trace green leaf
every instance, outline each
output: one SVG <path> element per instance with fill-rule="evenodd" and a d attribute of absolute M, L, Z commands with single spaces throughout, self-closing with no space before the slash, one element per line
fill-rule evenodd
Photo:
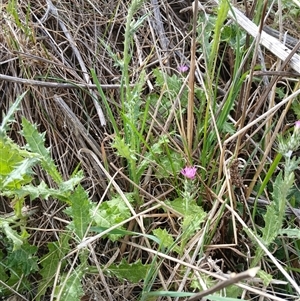
<path fill-rule="evenodd" d="M 149 151 L 144 155 L 144 159 L 138 164 L 137 173 L 138 174 L 137 178 L 140 178 L 145 170 L 149 165 L 152 161 L 156 162 L 160 160 L 156 160 L 163 152 L 163 147 L 164 145 L 169 143 L 169 140 L 167 136 L 165 135 L 161 135 L 163 136 L 159 137 L 158 141 L 152 145 L 151 146 Z M 168 165 L 169 168 L 170 164 L 170 162 Z"/>
<path fill-rule="evenodd" d="M 159 160 L 159 164 L 155 172 L 156 177 L 160 179 L 164 178 L 168 178 L 175 173 L 176 174 L 178 174 L 184 164 L 182 157 L 178 152 L 173 152 L 171 151 L 168 157 L 167 155 L 160 156 Z"/>
<path fill-rule="evenodd" d="M 132 283 L 138 283 L 138 282 L 146 277 L 148 269 L 151 267 L 147 264 L 143 265 L 140 259 L 137 261 L 131 264 L 127 263 L 125 259 L 122 259 L 121 263 L 117 265 L 113 264 L 108 267 L 104 272 L 110 276 L 114 276 L 123 281 L 126 280 Z"/>
<path fill-rule="evenodd" d="M 262 270 L 259 270 L 257 274 L 257 276 L 261 278 L 263 281 L 264 286 L 267 286 L 265 287 L 269 286 L 273 278 L 272 279 L 272 275 L 269 274 Z"/>
<path fill-rule="evenodd" d="M 61 260 L 69 251 L 69 244 L 68 242 L 71 237 L 67 234 L 61 234 L 59 241 L 55 242 L 48 243 L 48 253 L 43 256 L 40 261 L 41 267 L 40 274 L 42 278 L 38 283 L 38 292 L 36 297 L 37 301 L 43 296 L 48 288 L 53 286 L 54 281 L 57 270 Z M 63 269 L 66 264 L 66 261 L 63 261 L 61 266 Z"/>
<path fill-rule="evenodd" d="M 201 221 L 205 221 L 204 220 L 207 214 L 206 213 L 203 209 L 203 208 L 199 206 L 194 202 L 190 202 L 187 209 L 184 201 L 182 198 L 178 198 L 173 201 L 165 201 L 166 205 L 167 205 L 172 208 L 176 211 L 180 213 L 184 216 L 190 215 L 194 216 L 193 215 L 197 216 L 197 220 Z"/>
<path fill-rule="evenodd" d="M 7 238 L 13 242 L 13 250 L 17 250 L 18 249 L 22 246 L 23 242 L 23 240 L 21 236 L 14 230 L 10 227 L 9 223 L 5 221 L 0 219 L 0 226 L 2 229 Z"/>
<path fill-rule="evenodd" d="M 32 172 L 31 168 L 36 161 L 36 157 L 32 154 L 28 152 L 23 150 L 8 137 L 0 137 L 0 190 L 3 191 L 4 189 L 8 190 L 12 190 L 20 187 L 20 186 L 31 182 L 32 178 L 31 176 Z"/>
<path fill-rule="evenodd" d="M 65 192 L 69 192 L 73 191 L 75 187 L 79 184 L 84 177 L 83 175 L 83 171 L 79 170 L 76 174 L 72 175 L 72 176 L 69 180 L 62 182 L 59 186 L 59 190 L 62 195 Z"/>
<path fill-rule="evenodd" d="M 18 188 L 19 186 L 29 182 L 32 180 L 32 177 L 29 175 L 33 173 L 32 171 L 32 167 L 39 161 L 35 158 L 27 158 L 29 159 L 25 159 L 14 167 L 14 169 L 5 179 L 2 184 L 2 187 L 5 189 L 13 190 L 14 188 Z"/>
<path fill-rule="evenodd" d="M 131 150 L 130 145 L 126 144 L 124 138 L 120 138 L 119 136 L 116 136 L 113 143 L 112 142 L 112 147 L 117 149 L 117 153 L 119 156 L 124 158 L 130 161 L 132 160 L 136 161 L 137 159 L 133 151 Z"/>
<path fill-rule="evenodd" d="M 70 207 L 64 211 L 72 218 L 72 222 L 68 226 L 68 228 L 74 230 L 79 240 L 82 240 L 91 221 L 90 213 L 91 205 L 88 195 L 81 185 L 78 185 L 73 194 L 69 198 L 70 203 Z"/>
<path fill-rule="evenodd" d="M 168 233 L 166 229 L 165 229 L 158 228 L 153 230 L 153 234 L 157 237 L 158 237 L 161 242 L 161 245 L 165 248 L 169 248 L 173 246 L 172 251 L 174 251 L 178 253 L 180 253 L 180 248 L 174 244 L 174 239 L 171 234 Z"/>
<path fill-rule="evenodd" d="M 91 212 L 91 216 L 92 216 L 97 226 L 109 228 L 127 219 L 131 216 L 131 212 L 123 200 L 120 196 L 116 196 L 116 197 L 109 201 L 104 202 L 100 205 L 98 211 L 95 204 Z M 108 236 L 112 241 L 116 241 L 124 235 L 113 234 L 109 234 Z M 133 195 L 128 193 L 126 196 L 128 200 L 132 200 Z"/>
<path fill-rule="evenodd" d="M 276 204 L 272 203 L 268 206 L 266 214 L 264 216 L 265 223 L 265 227 L 262 230 L 262 238 L 265 245 L 267 246 L 277 237 L 278 233 L 278 232 L 281 227 L 280 221 L 278 219 L 278 213 L 276 209 L 275 210 L 275 205 Z"/>
<path fill-rule="evenodd" d="M 50 196 L 54 196 L 57 194 L 57 190 L 48 187 L 44 181 L 42 181 L 38 186 L 34 186 L 31 184 L 23 186 L 19 189 L 16 189 L 12 192 L 19 198 L 23 198 L 26 196 L 30 196 L 30 199 L 33 200 L 39 197 L 45 200 L 47 200 Z M 10 195 L 8 194 L 10 193 L 5 193 L 6 196 Z"/>
<path fill-rule="evenodd" d="M 17 111 L 21 101 L 24 97 L 26 95 L 27 91 L 26 91 L 21 95 L 17 97 L 17 98 L 10 107 L 10 108 L 6 114 L 2 117 L 2 122 L 0 128 L 0 136 L 3 136 L 6 132 L 8 130 L 8 126 L 14 121 L 14 113 Z"/>
<path fill-rule="evenodd" d="M 282 229 L 277 233 L 281 235 L 285 235 L 289 238 L 293 238 L 300 239 L 300 229 L 296 228 L 289 228 L 285 229 Z"/>
<path fill-rule="evenodd" d="M 55 288 L 55 292 L 54 294 L 57 299 L 59 295 L 60 296 L 59 300 L 62 301 L 69 301 L 80 300 L 84 293 L 81 282 L 82 276 L 84 275 L 83 268 L 84 267 L 80 266 L 70 273 L 71 274 L 65 273 L 63 274 L 60 279 L 60 285 L 59 285 Z"/>
<path fill-rule="evenodd" d="M 24 243 L 19 249 L 15 250 L 8 255 L 5 261 L 10 270 L 14 270 L 16 272 L 20 275 L 24 275 L 25 277 L 29 275 L 34 272 L 39 270 L 37 262 L 38 258 L 34 255 L 37 251 L 37 247 L 35 246 L 29 245 L 28 243 Z"/>
<path fill-rule="evenodd" d="M 36 125 L 32 125 L 28 120 L 23 117 L 22 120 L 22 125 L 23 127 L 22 134 L 25 138 L 28 144 L 26 147 L 33 152 L 39 154 L 41 157 L 41 165 L 45 171 L 47 171 L 56 183 L 62 183 L 62 178 L 55 165 L 50 155 L 50 151 L 44 146 L 45 140 L 45 133 L 39 133 L 37 129 Z"/>
<path fill-rule="evenodd" d="M 156 84 L 161 88 L 165 85 L 167 85 L 168 91 L 168 96 L 169 100 L 174 101 L 177 97 L 182 86 L 182 80 L 175 73 L 171 76 L 169 76 L 165 73 L 158 69 L 153 70 L 153 75 L 155 76 L 156 80 Z M 188 96 L 188 92 L 187 88 L 185 88 L 182 93 L 180 99 L 182 106 L 183 108 L 187 102 Z"/>

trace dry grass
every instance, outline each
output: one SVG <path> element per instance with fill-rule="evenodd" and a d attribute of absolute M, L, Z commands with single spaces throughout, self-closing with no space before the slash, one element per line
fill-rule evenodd
<path fill-rule="evenodd" d="M 17 11 L 22 25 L 18 26 L 7 10 L 7 0 L 0 2 L 0 100 L 1 113 L 7 111 L 9 106 L 24 90 L 28 92 L 16 117 L 19 122 L 23 115 L 38 126 L 40 132 L 46 131 L 47 146 L 51 146 L 52 155 L 64 178 L 67 179 L 80 162 L 85 174 L 84 185 L 94 202 L 98 202 L 102 197 L 109 198 L 108 179 L 92 156 L 79 153 L 84 149 L 90 149 L 112 175 L 116 174 L 114 181 L 124 192 L 129 191 L 132 184 L 127 177 L 123 164 L 110 146 L 113 132 L 103 104 L 91 79 L 90 68 L 94 69 L 118 122 L 117 109 L 119 105 L 121 75 L 109 50 L 118 58 L 122 56 L 124 28 L 127 14 L 128 1 L 109 0 L 105 1 L 87 0 L 55 1 L 48 12 L 46 0 L 36 1 L 18 0 Z M 235 202 L 245 202 L 250 208 L 254 186 L 260 175 L 274 158 L 274 137 L 295 122 L 295 116 L 289 110 L 290 102 L 280 105 L 276 111 L 272 109 L 280 101 L 275 93 L 276 88 L 280 88 L 287 97 L 299 89 L 299 73 L 287 67 L 281 68 L 281 62 L 272 54 L 263 48 L 256 53 L 265 70 L 254 72 L 252 80 L 244 84 L 236 99 L 235 108 L 231 117 L 237 129 L 237 135 L 226 137 L 223 150 L 219 150 L 225 173 L 231 173 L 232 182 L 216 174 L 204 180 L 207 190 L 202 192 L 211 221 L 211 227 L 218 226 L 209 246 L 205 247 L 205 258 L 198 258 L 202 230 L 190 241 L 183 256 L 159 254 L 163 259 L 153 290 L 161 288 L 186 291 L 190 289 L 190 276 L 188 272 L 182 275 L 182 265 L 217 279 L 223 279 L 228 270 L 237 272 L 247 269 L 252 242 L 241 235 L 242 226 L 253 228 L 247 213 L 240 217 L 235 212 Z M 190 28 L 191 12 L 188 1 L 153 1 L 145 1 L 139 14 L 150 13 L 149 17 L 133 36 L 134 52 L 130 67 L 132 86 L 136 82 L 142 69 L 146 70 L 148 78 L 144 96 L 154 89 L 151 72 L 156 66 L 170 75 L 176 71 L 176 66 L 190 63 Z M 145 205 L 135 211 L 149 210 L 129 225 L 134 229 L 148 233 L 158 225 L 162 225 L 175 235 L 178 231 L 177 216 L 168 215 L 156 209 L 155 204 L 176 194 L 168 181 L 155 179 L 150 173 L 150 180 L 142 182 L 139 188 Z M 29 222 L 32 243 L 38 246 L 42 256 L 48 242 L 56 239 L 58 232 L 66 226 L 67 218 L 63 213 L 64 206 L 56 200 L 50 199 L 46 201 L 35 200 L 27 204 L 39 210 Z M 123 257 L 132 262 L 140 258 L 145 263 L 151 263 L 155 255 L 145 240 L 135 238 L 115 243 L 105 240 L 94 241 L 90 248 L 90 260 L 94 265 L 116 263 Z M 143 284 L 135 285 L 104 276 L 99 268 L 99 275 L 87 275 L 84 281 L 86 296 L 81 300 L 137 300 Z M 266 291 L 263 284 L 252 282 L 242 285 L 244 299 L 267 300 L 287 300 L 283 283 L 275 280 Z M 232 78 L 232 67 L 235 59 L 231 50 L 221 45 L 219 52 L 220 60 L 224 54 L 223 66 L 217 86 L 220 105 L 225 100 Z M 273 6 L 268 20 L 269 26 L 287 31 L 290 37 L 299 40 L 300 20 L 290 19 L 285 14 L 283 19 L 277 17 L 278 6 Z M 171 115 L 167 122 L 157 114 L 150 134 L 155 137 L 167 132 L 174 120 Z M 246 159 L 242 177 L 237 161 L 229 168 L 225 163 L 231 153 L 238 153 L 240 159 Z M 232 202 L 218 221 L 222 195 L 229 195 Z M 201 87 L 201 77 L 205 72 L 204 60 L 196 60 L 197 67 L 196 82 Z M 18 133 L 21 129 L 18 121 L 13 126 L 11 137 L 20 144 L 25 144 Z M 0 210 L 3 214 L 11 211 L 8 201 L 2 198 Z M 213 195 L 214 181 L 223 181 L 219 195 Z M 180 141 L 171 140 L 171 147 L 183 153 L 183 147 Z M 264 268 L 275 275 L 277 272 L 270 261 L 264 261 Z M 39 179 L 53 185 L 42 171 L 35 170 Z M 265 199 L 261 199 L 258 205 L 262 208 L 269 202 L 267 193 Z M 193 156 L 199 166 L 200 150 L 196 149 Z M 291 277 L 300 284 L 300 274 L 291 272 Z M 250 13 L 251 5 L 246 10 L 243 4 L 238 4 L 237 9 Z M 228 223 L 233 218 L 237 221 L 233 229 L 229 229 Z M 261 146 L 257 144 L 259 137 L 265 137 L 265 144 Z M 209 13 L 212 5 L 204 0 L 203 4 Z M 292 256 L 295 267 L 299 267 L 299 258 Z M 267 131 L 275 121 L 277 125 L 271 133 Z M 246 71 L 250 64 L 245 59 L 243 67 Z M 154 115 L 155 108 L 151 108 L 150 113 Z M 26 13 L 30 17 L 26 25 Z M 160 300 L 172 300 L 168 296 Z M 198 274 L 200 284 L 202 275 Z M 295 221 L 299 223 L 299 214 Z M 233 185 L 239 187 L 234 191 Z"/>

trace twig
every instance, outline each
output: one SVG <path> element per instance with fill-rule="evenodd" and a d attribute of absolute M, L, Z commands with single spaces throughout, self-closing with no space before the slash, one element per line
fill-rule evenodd
<path fill-rule="evenodd" d="M 188 82 L 189 90 L 188 97 L 187 120 L 187 143 L 188 151 L 187 155 L 189 159 L 191 157 L 193 152 L 192 148 L 193 144 L 193 137 L 194 115 L 194 90 L 195 74 L 196 52 L 196 35 L 198 16 L 198 1 L 194 1 L 193 6 L 193 25 L 192 34 L 191 57 L 190 63 L 189 84 Z"/>
<path fill-rule="evenodd" d="M 219 291 L 224 288 L 237 283 L 244 279 L 251 278 L 255 277 L 256 274 L 260 268 L 256 267 L 240 273 L 239 274 L 231 273 L 230 278 L 219 283 L 209 289 L 196 294 L 188 299 L 188 301 L 193 301 L 200 300 L 204 297 L 215 292 Z"/>
<path fill-rule="evenodd" d="M 27 79 L 0 74 L 0 80 L 18 83 L 26 85 L 35 86 L 54 88 L 78 89 L 88 88 L 89 89 L 97 89 L 97 86 L 94 84 L 86 84 L 88 83 L 83 84 L 74 82 L 75 83 L 67 83 L 51 82 L 41 81 L 37 80 Z M 120 88 L 120 84 L 103 84 L 105 85 L 101 85 L 101 88 L 105 90 L 106 89 L 115 89 Z"/>

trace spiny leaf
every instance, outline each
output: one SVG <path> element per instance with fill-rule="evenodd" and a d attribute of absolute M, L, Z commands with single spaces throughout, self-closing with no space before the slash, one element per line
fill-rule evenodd
<path fill-rule="evenodd" d="M 205 218 L 207 214 L 205 212 L 202 207 L 198 206 L 195 202 L 190 202 L 188 206 L 188 208 L 186 208 L 184 201 L 182 198 L 178 198 L 173 201 L 166 201 L 165 203 L 172 208 L 178 212 L 182 213 L 183 216 L 192 215 L 198 216 L 198 220 L 204 221 Z"/>
<path fill-rule="evenodd" d="M 22 124 L 23 128 L 22 133 L 28 143 L 27 148 L 33 152 L 39 154 L 41 157 L 41 165 L 49 174 L 57 184 L 62 182 L 62 178 L 55 165 L 50 155 L 50 151 L 44 146 L 45 138 L 45 133 L 39 133 L 37 129 L 36 125 L 32 125 L 28 120 L 23 117 L 22 120 Z"/>
<path fill-rule="evenodd" d="M 37 262 L 37 256 L 35 256 L 36 250 L 37 252 L 37 247 L 31 245 L 27 243 L 24 243 L 21 247 L 16 250 L 15 250 L 8 255 L 6 259 L 7 265 L 9 268 L 20 272 L 20 275 L 28 276 L 31 273 L 39 270 Z"/>
<path fill-rule="evenodd" d="M 130 161 L 131 160 L 137 160 L 136 156 L 135 155 L 132 151 L 129 145 L 125 143 L 125 142 L 124 138 L 119 138 L 121 137 L 116 136 L 113 143 L 112 142 L 112 147 L 117 149 L 117 154 L 122 157 Z"/>
<path fill-rule="evenodd" d="M 151 267 L 147 264 L 143 265 L 139 258 L 139 260 L 131 264 L 127 263 L 125 259 L 122 259 L 121 263 L 117 265 L 113 264 L 109 266 L 106 270 L 104 270 L 105 273 L 111 276 L 115 276 L 122 281 L 127 280 L 133 283 L 138 283 L 138 282 L 146 277 L 148 269 Z"/>
<path fill-rule="evenodd" d="M 23 240 L 19 234 L 14 230 L 10 227 L 9 223 L 4 220 L 0 220 L 0 226 L 2 229 L 7 238 L 11 240 L 12 241 L 14 246 L 13 249 L 16 250 L 16 249 L 20 248 L 23 243 Z"/>
<path fill-rule="evenodd" d="M 272 243 L 273 240 L 277 237 L 279 229 L 281 228 L 281 223 L 280 223 L 277 210 L 275 209 L 275 205 L 276 204 L 272 203 L 268 206 L 266 213 L 264 217 L 265 222 L 265 226 L 262 230 L 262 238 L 265 245 L 267 246 Z"/>
<path fill-rule="evenodd" d="M 0 190 L 7 190 L 17 188 L 32 181 L 32 177 L 30 175 L 32 171 L 31 167 L 38 161 L 37 156 L 23 150 L 8 137 L 0 137 Z"/>
<path fill-rule="evenodd" d="M 48 287 L 52 287 L 59 263 L 64 256 L 69 252 L 69 246 L 68 241 L 70 237 L 68 234 L 62 234 L 59 240 L 60 241 L 48 243 L 48 253 L 44 255 L 41 259 L 40 263 L 42 267 L 40 271 L 40 275 L 42 276 L 42 280 L 39 281 L 38 292 L 36 297 L 37 301 L 44 295 Z M 62 268 L 67 264 L 63 261 L 62 264 Z"/>
<path fill-rule="evenodd" d="M 10 108 L 7 113 L 3 116 L 2 122 L 0 128 L 0 136 L 3 136 L 6 132 L 8 130 L 8 126 L 14 121 L 14 113 L 17 111 L 21 101 L 26 94 L 28 92 L 26 91 L 21 95 L 17 97 L 17 98 L 10 107 Z"/>
<path fill-rule="evenodd" d="M 285 229 L 282 229 L 277 233 L 281 235 L 285 235 L 289 238 L 293 238 L 300 239 L 300 230 L 297 228 L 289 228 Z"/>
<path fill-rule="evenodd" d="M 24 159 L 23 161 L 16 165 L 14 169 L 5 179 L 2 184 L 2 188 L 12 190 L 21 186 L 31 181 L 32 177 L 29 175 L 33 173 L 32 171 L 32 167 L 39 161 L 35 158 L 27 158 L 29 159 Z"/>
<path fill-rule="evenodd" d="M 94 219 L 97 225 L 101 227 L 109 228 L 115 224 L 119 223 L 126 219 L 126 218 L 123 219 L 121 214 L 117 208 L 117 207 L 107 210 L 103 210 L 96 212 L 95 211 Z M 124 236 L 125 235 L 119 234 L 108 234 L 109 239 L 113 241 L 115 241 Z M 119 228 L 124 229 L 124 226 Z"/>
<path fill-rule="evenodd" d="M 156 79 L 156 83 L 161 89 L 167 83 L 169 98 L 172 102 L 173 101 L 175 100 L 182 86 L 182 82 L 180 78 L 175 74 L 171 76 L 169 76 L 165 74 L 158 69 L 154 69 L 153 73 Z M 184 89 L 181 95 L 180 99 L 183 105 L 187 103 L 188 95 L 188 90 Z"/>
<path fill-rule="evenodd" d="M 180 253 L 180 249 L 178 246 L 174 245 L 174 239 L 171 234 L 168 233 L 166 229 L 156 228 L 158 229 L 153 230 L 153 234 L 160 239 L 161 243 L 161 245 L 165 248 L 171 248 L 172 246 L 174 247 L 170 250 L 177 252 L 178 253 Z"/>
<path fill-rule="evenodd" d="M 56 297 L 60 296 L 59 300 L 62 301 L 69 301 L 80 300 L 80 299 L 84 294 L 83 287 L 82 289 L 81 279 L 84 273 L 83 271 L 83 267 L 79 265 L 69 276 L 67 272 L 61 276 L 60 282 L 61 284 L 55 288 L 55 297 Z"/>
<path fill-rule="evenodd" d="M 122 197 L 118 197 L 118 196 L 109 201 L 103 202 L 97 211 L 95 207 L 92 211 L 91 214 L 97 226 L 104 227 L 108 228 L 117 224 L 129 218 L 131 214 L 129 209 L 121 198 Z M 108 237 L 113 241 L 115 241 L 124 235 L 117 234 L 109 234 Z M 132 200 L 132 194 L 126 194 L 127 200 Z"/>
<path fill-rule="evenodd" d="M 84 236 L 91 220 L 90 215 L 91 202 L 90 201 L 87 192 L 83 189 L 81 185 L 78 185 L 73 194 L 69 198 L 70 203 L 70 207 L 64 211 L 72 218 L 72 222 L 68 226 L 69 228 L 74 230 L 78 238 L 81 240 Z"/>

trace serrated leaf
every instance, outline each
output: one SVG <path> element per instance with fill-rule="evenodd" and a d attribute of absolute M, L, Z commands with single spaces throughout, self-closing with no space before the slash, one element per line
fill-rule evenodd
<path fill-rule="evenodd" d="M 182 198 L 178 198 L 173 201 L 165 201 L 166 205 L 167 205 L 172 208 L 176 211 L 182 213 L 183 216 L 190 215 L 195 215 L 199 221 L 204 221 L 205 218 L 207 214 L 206 213 L 203 209 L 203 208 L 199 206 L 194 202 L 190 202 L 188 205 L 188 207 L 187 208 L 184 201 Z"/>
<path fill-rule="evenodd" d="M 180 249 L 178 246 L 174 245 L 174 239 L 171 234 L 168 233 L 166 229 L 165 229 L 158 228 L 153 230 L 153 234 L 157 237 L 158 237 L 161 242 L 161 245 L 165 248 L 169 248 L 173 246 L 174 247 L 170 250 L 177 252 L 178 253 L 180 253 Z"/>
<path fill-rule="evenodd" d="M 19 96 L 17 98 L 10 107 L 8 111 L 2 118 L 2 122 L 0 128 L 0 136 L 5 134 L 8 129 L 8 127 L 14 120 L 14 113 L 17 111 L 21 101 L 24 97 L 26 95 L 27 91 L 26 91 Z"/>
<path fill-rule="evenodd" d="M 151 146 L 149 151 L 144 155 L 144 159 L 138 164 L 137 171 L 137 178 L 140 178 L 147 167 L 149 166 L 150 162 L 154 161 L 158 161 L 156 159 L 157 155 L 159 155 L 163 153 L 163 146 L 169 142 L 169 140 L 167 136 L 166 135 L 162 135 L 157 142 L 152 145 Z M 167 165 L 170 166 L 170 164 Z"/>
<path fill-rule="evenodd" d="M 131 282 L 132 283 L 137 283 L 141 280 L 145 278 L 150 267 L 150 265 L 146 264 L 142 264 L 142 263 L 139 258 L 139 260 L 131 264 L 127 263 L 125 259 L 122 259 L 121 263 L 117 265 L 113 264 L 108 267 L 104 272 L 109 275 L 112 276 L 112 275 L 123 281 L 126 280 Z"/>
<path fill-rule="evenodd" d="M 79 184 L 84 177 L 83 175 L 83 171 L 78 171 L 76 174 L 72 175 L 72 177 L 68 180 L 61 183 L 59 187 L 60 193 L 73 191 L 75 187 Z"/>
<path fill-rule="evenodd" d="M 169 178 L 171 174 L 177 173 L 181 170 L 183 165 L 184 165 L 182 157 L 178 152 L 171 152 L 169 156 L 165 155 L 160 157 L 159 164 L 155 172 L 155 176 L 160 179 L 165 178 Z"/>
<path fill-rule="evenodd" d="M 268 206 L 266 214 L 264 216 L 265 223 L 265 227 L 262 230 L 262 238 L 265 245 L 267 246 L 277 237 L 278 233 L 278 232 L 281 227 L 280 221 L 278 219 L 278 213 L 276 209 L 275 210 L 275 205 L 276 204 L 272 203 Z"/>
<path fill-rule="evenodd" d="M 14 167 L 14 169 L 4 180 L 2 185 L 3 189 L 8 189 L 12 190 L 16 188 L 19 188 L 20 186 L 30 182 L 33 178 L 30 176 L 33 172 L 32 171 L 32 167 L 38 162 L 38 158 L 27 158 L 29 159 L 25 159 Z"/>
<path fill-rule="evenodd" d="M 291 229 L 293 228 L 289 228 L 285 229 L 281 229 L 278 234 L 283 235 L 285 235 L 289 238 L 293 238 L 300 239 L 300 230 L 297 228 Z"/>
<path fill-rule="evenodd" d="M 103 202 L 100 206 L 98 210 L 96 210 L 96 206 L 92 209 L 91 214 L 97 226 L 104 227 L 108 228 L 117 224 L 129 218 L 131 215 L 130 211 L 121 197 L 118 196 L 109 201 Z M 115 241 L 123 236 L 118 234 L 109 234 L 108 237 L 113 241 Z M 127 199 L 131 199 L 133 194 L 126 194 Z"/>
<path fill-rule="evenodd" d="M 16 250 L 15 250 L 8 255 L 5 261 L 6 261 L 8 267 L 12 270 L 13 270 L 17 271 L 21 273 L 20 275 L 28 276 L 29 275 L 33 272 L 37 271 L 39 270 L 37 262 L 38 258 L 35 255 L 37 248 L 36 246 L 29 245 L 28 243 L 24 243 L 21 247 Z"/>
<path fill-rule="evenodd" d="M 175 73 L 171 76 L 167 75 L 160 70 L 156 68 L 153 72 L 153 76 L 154 75 L 156 79 L 156 83 L 159 87 L 163 87 L 166 83 L 167 84 L 168 90 L 169 100 L 170 98 L 173 102 L 177 96 L 182 87 L 182 81 Z M 186 103 L 187 103 L 188 95 L 188 90 L 185 88 L 182 93 L 180 98 L 183 108 Z"/>
<path fill-rule="evenodd" d="M 3 230 L 3 231 L 7 238 L 11 240 L 13 243 L 13 250 L 17 250 L 18 249 L 22 246 L 23 242 L 23 240 L 19 234 L 14 230 L 11 228 L 8 222 L 1 220 L 0 221 L 0 226 Z"/>
<path fill-rule="evenodd" d="M 130 161 L 132 160 L 136 161 L 137 159 L 133 151 L 131 150 L 130 145 L 126 144 L 124 138 L 120 138 L 119 136 L 116 136 L 113 143 L 112 142 L 112 147 L 116 149 L 119 156 L 124 158 Z"/>
<path fill-rule="evenodd" d="M 62 183 L 62 178 L 55 165 L 50 155 L 50 151 L 44 146 L 45 138 L 45 133 L 39 133 L 37 129 L 36 125 L 31 124 L 28 120 L 23 117 L 22 120 L 22 125 L 23 127 L 22 134 L 25 138 L 27 142 L 27 148 L 33 152 L 39 154 L 41 157 L 41 165 L 45 171 L 47 171 L 56 183 Z"/>
<path fill-rule="evenodd" d="M 269 285 L 273 278 L 272 279 L 272 275 L 269 274 L 262 270 L 259 270 L 257 274 L 257 276 L 261 278 L 263 281 L 264 286 L 267 286 L 265 287 L 269 286 Z"/>
<path fill-rule="evenodd" d="M 37 162 L 38 158 L 32 154 L 28 152 L 23 150 L 8 137 L 1 137 L 0 140 L 0 190 L 3 191 L 4 189 L 8 190 L 12 190 L 30 182 L 33 178 L 29 175 L 33 172 L 32 171 L 31 167 Z"/>
<path fill-rule="evenodd" d="M 59 264 L 62 259 L 69 251 L 69 246 L 68 242 L 69 238 L 70 238 L 68 234 L 62 234 L 59 240 L 60 241 L 48 243 L 48 253 L 44 255 L 41 259 L 40 263 L 42 267 L 40 271 L 40 274 L 42 277 L 38 284 L 38 292 L 36 298 L 37 301 L 39 301 L 41 297 L 45 294 L 47 288 L 52 287 Z M 62 268 L 65 266 L 65 262 L 63 261 L 61 266 Z"/>
<path fill-rule="evenodd" d="M 56 297 L 60 296 L 59 300 L 62 301 L 69 301 L 80 300 L 84 293 L 82 286 L 81 281 L 83 274 L 83 270 L 82 266 L 79 266 L 69 275 L 66 273 L 61 276 L 60 283 L 55 289 L 55 294 L 54 292 L 55 297 Z"/>
<path fill-rule="evenodd" d="M 81 185 L 78 185 L 73 194 L 70 195 L 69 199 L 70 203 L 70 207 L 64 211 L 72 218 L 72 222 L 70 223 L 68 227 L 74 230 L 79 240 L 82 240 L 91 221 L 90 213 L 91 205 L 88 195 Z"/>
<path fill-rule="evenodd" d="M 48 187 L 44 181 L 42 181 L 38 186 L 28 185 L 23 186 L 19 189 L 16 189 L 12 192 L 19 198 L 24 198 L 25 196 L 29 196 L 31 200 L 33 200 L 39 197 L 45 200 L 47 200 L 51 195 L 54 196 L 57 194 L 57 190 L 50 188 L 48 188 Z M 4 194 L 7 195 L 9 194 Z"/>
<path fill-rule="evenodd" d="M 275 202 L 276 206 L 276 210 L 278 211 L 277 215 L 281 215 L 284 214 L 286 206 L 286 200 L 293 185 L 294 181 L 294 175 L 292 172 L 283 179 L 281 171 L 277 176 L 275 181 L 274 183 L 272 197 L 273 195 L 273 201 Z"/>

